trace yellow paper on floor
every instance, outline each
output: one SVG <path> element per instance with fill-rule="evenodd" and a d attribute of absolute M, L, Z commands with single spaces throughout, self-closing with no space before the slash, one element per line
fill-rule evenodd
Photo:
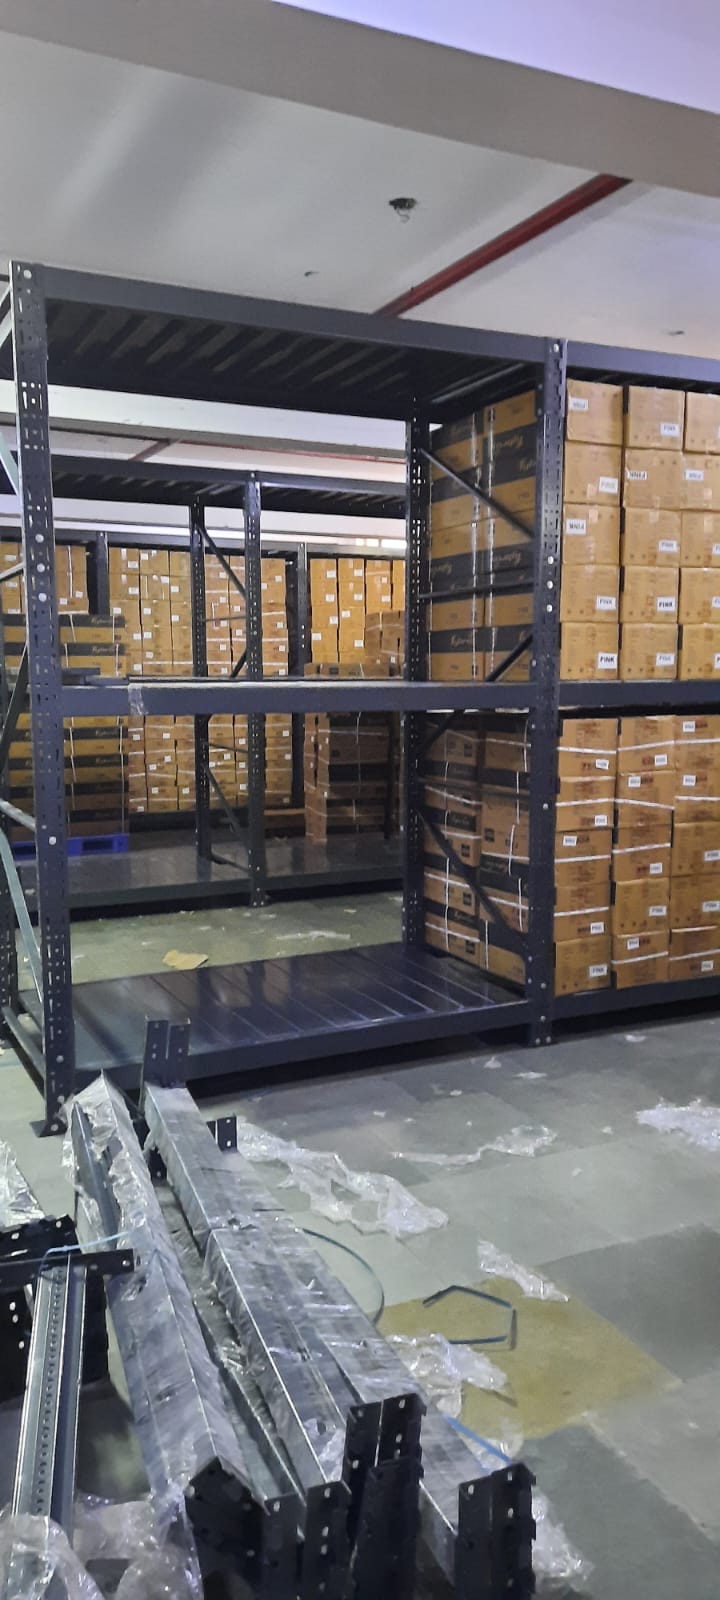
<path fill-rule="evenodd" d="M 493 1278 L 490 1292 L 510 1301 L 517 1312 L 517 1342 L 514 1351 L 502 1343 L 475 1346 L 505 1372 L 510 1385 L 508 1395 L 482 1391 L 466 1384 L 463 1391 L 462 1421 L 482 1436 L 497 1437 L 507 1419 L 528 1438 L 539 1438 L 617 1400 L 651 1393 L 678 1384 L 676 1377 L 625 1336 L 617 1327 L 574 1298 L 561 1302 L 524 1298 L 514 1283 Z M 456 1340 L 501 1334 L 508 1323 L 508 1313 L 475 1297 L 453 1294 L 434 1306 L 424 1307 L 419 1299 L 386 1308 L 380 1326 L 384 1334 L 398 1333 L 413 1337 L 434 1332 Z"/>
<path fill-rule="evenodd" d="M 163 958 L 163 964 L 177 970 L 195 970 L 207 962 L 208 958 L 206 954 L 169 950 Z"/>

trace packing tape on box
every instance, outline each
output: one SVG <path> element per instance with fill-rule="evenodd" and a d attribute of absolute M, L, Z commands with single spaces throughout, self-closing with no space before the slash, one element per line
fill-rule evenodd
<path fill-rule="evenodd" d="M 576 753 L 584 755 L 602 756 L 606 755 L 611 756 L 617 754 L 617 746 L 607 749 L 600 747 L 577 747 L 564 744 L 558 741 L 558 753 Z"/>
<path fill-rule="evenodd" d="M 617 967 L 645 962 L 655 961 L 669 955 L 669 949 L 640 956 L 621 958 L 614 958 L 611 963 L 613 969 Z"/>
<path fill-rule="evenodd" d="M 618 806 L 624 805 L 662 810 L 672 812 L 674 809 L 674 803 L 669 804 L 657 802 L 653 802 L 647 799 L 634 799 L 624 796 L 615 796 L 615 804 Z"/>
<path fill-rule="evenodd" d="M 696 794 L 686 791 L 680 791 L 675 797 L 675 805 L 679 801 L 693 803 L 712 803 L 720 800 L 720 795 Z"/>
<path fill-rule="evenodd" d="M 565 911 L 554 911 L 554 917 L 565 917 L 582 915 L 589 916 L 595 916 L 599 914 L 609 914 L 611 907 L 608 905 L 587 908 L 583 907 Z"/>
<path fill-rule="evenodd" d="M 613 846 L 612 855 L 628 853 L 634 853 L 651 850 L 656 852 L 664 850 L 670 850 L 671 846 L 669 842 L 664 844 L 649 844 L 635 845 L 627 847 L 621 847 Z"/>

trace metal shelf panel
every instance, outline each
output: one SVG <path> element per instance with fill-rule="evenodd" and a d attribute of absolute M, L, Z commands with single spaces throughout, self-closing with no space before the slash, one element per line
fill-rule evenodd
<path fill-rule="evenodd" d="M 128 681 L 97 679 L 91 684 L 63 687 L 61 698 L 63 716 L 129 715 L 201 715 L 291 712 L 310 714 L 321 712 L 527 709 L 535 700 L 531 684 L 490 684 L 482 682 L 412 682 L 398 678 L 375 679 L 310 677 L 305 679 L 281 677 L 260 681 L 219 679 L 209 680 L 145 678 Z"/>

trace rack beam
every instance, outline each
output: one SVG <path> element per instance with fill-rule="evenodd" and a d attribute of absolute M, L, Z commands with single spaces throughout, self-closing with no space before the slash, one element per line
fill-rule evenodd
<path fill-rule="evenodd" d="M 521 683 L 489 685 L 479 681 L 442 683 L 433 681 L 411 682 L 398 678 L 377 679 L 308 678 L 300 681 L 287 677 L 260 681 L 219 679 L 201 683 L 191 680 L 136 679 L 131 682 L 98 678 L 91 684 L 63 687 L 61 701 L 63 716 L 126 715 L 201 715 L 288 712 L 311 714 L 318 712 L 458 710 L 527 709 L 534 701 L 533 685 Z"/>

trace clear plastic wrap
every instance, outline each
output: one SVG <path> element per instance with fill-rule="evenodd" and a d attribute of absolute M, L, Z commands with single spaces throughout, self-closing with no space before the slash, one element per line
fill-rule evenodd
<path fill-rule="evenodd" d="M 204 1590 L 194 1540 L 188 1521 L 182 1492 L 176 1490 L 163 1497 L 154 1497 L 127 1503 L 113 1503 L 81 1497 L 75 1507 L 74 1549 L 86 1565 L 94 1564 L 100 1572 L 121 1562 L 126 1564 L 119 1583 L 113 1592 L 117 1600 L 163 1600 L 166 1596 L 176 1600 L 202 1600 Z"/>
<path fill-rule="evenodd" d="M 48 1518 L 26 1514 L 12 1514 L 8 1508 L 0 1512 L 0 1592 L 5 1600 L 103 1600 L 100 1591 L 71 1546 L 63 1529 Z"/>
<path fill-rule="evenodd" d="M 538 1273 L 518 1263 L 510 1256 L 501 1252 L 492 1242 L 480 1240 L 477 1247 L 479 1267 L 482 1277 L 497 1277 L 517 1283 L 525 1297 L 552 1301 L 567 1302 L 569 1297 L 554 1285 L 551 1281 L 544 1278 Z"/>
<path fill-rule="evenodd" d="M 690 1143 L 715 1153 L 720 1153 L 720 1108 L 697 1098 L 685 1107 L 661 1101 L 653 1108 L 636 1113 L 636 1119 L 640 1124 L 649 1126 L 661 1132 L 678 1134 Z"/>
<path fill-rule="evenodd" d="M 283 1164 L 289 1171 L 280 1187 L 296 1187 L 309 1197 L 311 1210 L 336 1223 L 348 1222 L 364 1233 L 385 1232 L 398 1239 L 445 1226 L 449 1218 L 442 1210 L 424 1204 L 395 1179 L 382 1173 L 358 1172 L 348 1167 L 335 1152 L 310 1150 L 276 1135 L 250 1122 L 238 1120 L 238 1152 L 252 1163 Z"/>
<path fill-rule="evenodd" d="M 569 1540 L 563 1526 L 554 1519 L 550 1503 L 544 1493 L 534 1486 L 532 1493 L 532 1506 L 536 1529 L 536 1536 L 533 1548 L 533 1571 L 540 1581 L 539 1596 L 560 1588 L 564 1594 L 571 1585 L 573 1594 L 586 1587 L 593 1571 L 593 1565 L 581 1555 Z M 482 1439 L 468 1429 L 462 1429 L 463 1436 L 473 1454 L 488 1472 L 494 1470 L 502 1460 L 508 1461 L 519 1457 L 523 1446 L 522 1434 L 507 1435 L 502 1438 Z"/>
<path fill-rule="evenodd" d="M 27 1223 L 41 1220 L 44 1214 L 21 1171 L 18 1165 L 13 1151 L 8 1144 L 0 1140 L 0 1231 L 10 1230 Z"/>
<path fill-rule="evenodd" d="M 492 1152 L 516 1156 L 534 1156 L 539 1150 L 548 1148 L 557 1137 L 556 1133 L 543 1125 L 536 1127 L 524 1125 L 513 1128 L 508 1135 L 500 1135 L 492 1141 L 480 1144 L 474 1152 L 449 1154 L 417 1151 L 408 1154 L 396 1152 L 398 1158 L 409 1159 L 418 1164 L 433 1165 L 444 1168 L 464 1167 L 478 1163 L 486 1153 Z"/>
<path fill-rule="evenodd" d="M 487 1356 L 466 1345 L 452 1344 L 440 1334 L 430 1334 L 412 1338 L 402 1335 L 389 1336 L 388 1342 L 397 1351 L 411 1375 L 443 1414 L 455 1418 L 459 1417 L 462 1405 L 464 1383 L 490 1392 L 505 1393 L 508 1389 L 508 1378 Z"/>

